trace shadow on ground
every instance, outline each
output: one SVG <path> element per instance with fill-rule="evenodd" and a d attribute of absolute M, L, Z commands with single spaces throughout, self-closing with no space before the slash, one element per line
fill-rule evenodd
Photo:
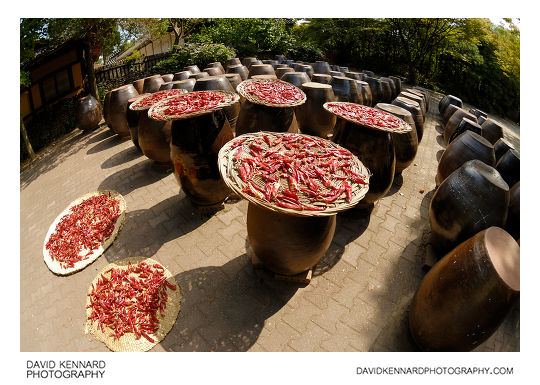
<path fill-rule="evenodd" d="M 134 146 L 132 146 L 119 152 L 112 156 L 101 164 L 101 168 L 103 169 L 115 167 L 128 162 L 136 159 L 143 156 L 142 152 Z"/>
<path fill-rule="evenodd" d="M 298 284 L 263 279 L 252 268 L 251 261 L 246 253 L 220 266 L 201 267 L 178 274 L 174 277 L 180 288 L 182 297 L 179 315 L 171 331 L 161 343 L 162 347 L 167 351 L 246 351 L 257 341 L 266 320 L 284 306 L 299 288 Z"/>

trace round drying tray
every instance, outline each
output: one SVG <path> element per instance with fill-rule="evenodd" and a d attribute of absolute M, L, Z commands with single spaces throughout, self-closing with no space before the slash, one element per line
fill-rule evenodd
<path fill-rule="evenodd" d="M 148 110 L 156 103 L 165 99 L 187 93 L 188 91 L 184 89 L 171 89 L 169 90 L 158 91 L 153 93 L 146 93 L 142 95 L 131 103 L 129 106 L 130 109 L 136 111 Z"/>
<path fill-rule="evenodd" d="M 153 259 L 142 257 L 130 257 L 109 264 L 102 269 L 96 276 L 90 285 L 87 293 L 86 304 L 86 314 L 87 320 L 84 331 L 85 334 L 92 333 L 96 339 L 102 342 L 111 350 L 117 352 L 138 352 L 147 351 L 163 340 L 172 328 L 176 320 L 180 310 L 181 294 L 179 286 L 169 270 Z M 158 320 L 158 330 L 152 334 L 148 334 L 150 338 L 154 340 L 153 342 L 141 336 L 138 340 L 133 332 L 126 332 L 117 339 L 110 335 L 115 331 L 107 326 L 103 326 L 104 332 L 98 327 L 98 323 L 88 320 L 92 313 L 90 297 L 93 288 L 98 286 L 98 280 L 104 278 L 110 279 L 110 269 L 128 270 L 130 265 L 135 265 L 141 262 L 144 262 L 152 266 L 156 264 L 160 265 L 168 283 L 175 286 L 176 290 L 166 289 L 167 295 L 167 299 L 163 316 L 157 312 L 156 316 Z M 134 277 L 138 276 L 134 273 L 130 274 Z"/>
<path fill-rule="evenodd" d="M 239 101 L 239 95 L 233 92 L 218 90 L 210 91 L 195 91 L 165 99 L 153 105 L 148 112 L 148 116 L 153 119 L 162 121 L 186 119 L 211 113 L 230 106 Z"/>
<path fill-rule="evenodd" d="M 305 103 L 307 98 L 305 93 L 297 87 L 287 82 L 277 79 L 255 79 L 251 78 L 243 81 L 237 87 L 237 92 L 248 101 L 255 104 L 271 107 L 294 107 Z"/>
<path fill-rule="evenodd" d="M 103 254 L 106 249 L 112 244 L 123 225 L 126 217 L 127 206 L 125 200 L 121 194 L 116 191 L 110 190 L 101 190 L 86 194 L 74 200 L 59 214 L 50 226 L 44 240 L 43 247 L 43 253 L 44 261 L 49 269 L 54 273 L 60 275 L 70 275 L 83 269 L 94 261 Z M 56 227 L 62 220 L 64 216 L 70 213 L 73 207 L 92 197 L 101 195 L 104 194 L 118 201 L 120 214 L 116 220 L 112 233 L 108 238 L 104 239 L 102 244 L 96 249 L 89 251 L 85 249 L 78 253 L 83 257 L 80 261 L 75 262 L 73 267 L 65 267 L 57 260 L 52 258 L 46 246 L 50 238 L 56 231 Z"/>
<path fill-rule="evenodd" d="M 240 135 L 223 146 L 218 155 L 218 166 L 224 181 L 233 191 L 253 204 L 276 212 L 299 216 L 329 216 L 354 207 L 366 194 L 369 188 L 370 172 L 354 154 L 333 142 L 314 136 L 302 134 L 267 132 L 258 132 Z M 255 156 L 253 148 L 262 149 L 266 155 L 265 159 L 277 159 L 273 167 L 280 164 L 279 168 L 267 171 L 270 178 L 260 175 L 266 166 L 253 167 L 253 178 L 244 181 L 240 172 L 240 167 L 244 168 L 244 161 L 253 164 Z M 350 197 L 345 190 L 334 200 L 325 202 L 323 198 L 315 198 L 312 188 L 322 195 L 326 195 L 326 199 L 331 199 L 331 192 L 344 188 L 344 181 L 348 182 Z M 331 174 L 326 174 L 326 181 L 316 175 L 316 166 L 319 170 L 336 160 L 336 165 Z M 297 183 L 296 189 L 291 186 L 290 177 L 295 173 L 298 177 L 298 168 L 304 176 L 311 174 L 309 178 L 315 186 L 304 183 L 299 177 L 294 179 Z M 270 200 L 264 195 L 269 183 L 275 183 L 279 183 L 277 192 L 280 204 L 275 196 L 270 195 Z M 283 195 L 285 189 L 296 194 L 298 201 L 286 200 Z M 294 204 L 295 208 L 283 207 L 282 202 Z M 300 143 L 307 143 L 306 148 L 294 149 Z M 350 164 L 344 169 L 336 166 L 345 162 Z M 253 195 L 254 189 L 259 192 L 258 197 Z M 351 177 L 350 170 L 356 175 Z M 325 185 L 329 182 L 335 186 Z"/>
<path fill-rule="evenodd" d="M 345 120 L 371 129 L 400 134 L 409 132 L 413 129 L 410 125 L 401 119 L 389 113 L 370 107 L 348 102 L 326 102 L 323 106 L 326 110 L 340 118 Z"/>

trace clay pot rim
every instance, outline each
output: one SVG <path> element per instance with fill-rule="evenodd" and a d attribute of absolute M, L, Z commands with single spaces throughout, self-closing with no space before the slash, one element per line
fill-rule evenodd
<path fill-rule="evenodd" d="M 483 242 L 490 261 L 495 271 L 501 280 L 507 287 L 516 292 L 520 292 L 520 267 L 519 269 L 520 255 L 519 246 L 514 238 L 508 232 L 501 228 L 493 225 L 485 230 Z M 514 263 L 512 266 L 508 265 L 509 260 Z M 500 251 L 501 246 L 506 250 Z M 517 259 L 517 269 L 515 265 Z M 508 258 L 510 256 L 513 258 Z"/>

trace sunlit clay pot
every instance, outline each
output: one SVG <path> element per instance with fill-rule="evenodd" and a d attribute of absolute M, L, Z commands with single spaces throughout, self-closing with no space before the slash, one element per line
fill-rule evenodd
<path fill-rule="evenodd" d="M 396 160 L 395 175 L 400 175 L 404 169 L 406 169 L 413 161 L 416 155 L 418 148 L 418 141 L 414 121 L 410 112 L 400 107 L 391 104 L 379 103 L 374 107 L 389 113 L 402 119 L 412 127 L 412 130 L 406 133 L 392 133 L 392 140 L 394 145 Z"/>
<path fill-rule="evenodd" d="M 412 100 L 417 102 L 420 106 L 425 120 L 425 116 L 427 111 L 427 108 L 424 99 L 420 96 L 406 91 L 402 91 L 399 95 L 400 97 L 404 97 Z"/>
<path fill-rule="evenodd" d="M 437 171 L 437 184 L 441 183 L 453 172 L 466 162 L 470 160 L 477 159 L 490 166 L 495 167 L 495 155 L 493 146 L 483 137 L 471 131 L 465 131 L 447 146 L 440 159 Z"/>
<path fill-rule="evenodd" d="M 339 76 L 343 77 L 346 75 L 343 72 L 339 71 L 332 70 L 329 74 L 333 77 L 335 76 Z"/>
<path fill-rule="evenodd" d="M 391 104 L 395 105 L 408 110 L 411 114 L 415 123 L 415 126 L 417 133 L 418 142 L 420 143 L 423 136 L 423 131 L 424 123 L 423 116 L 420 105 L 416 102 L 410 99 L 404 98 L 398 96 Z"/>
<path fill-rule="evenodd" d="M 281 80 L 288 82 L 299 88 L 301 88 L 302 84 L 307 83 L 305 82 L 310 82 L 310 80 L 306 72 L 286 72 L 281 78 Z"/>
<path fill-rule="evenodd" d="M 495 154 L 496 160 L 497 161 L 510 149 L 515 149 L 513 145 L 510 142 L 503 138 L 500 138 L 494 145 Z"/>
<path fill-rule="evenodd" d="M 236 87 L 240 84 L 242 80 L 239 74 L 233 73 L 230 73 L 223 75 L 229 82 L 234 90 L 236 90 Z"/>
<path fill-rule="evenodd" d="M 472 350 L 488 339 L 498 328 L 508 314 L 514 303 L 519 298 L 520 286 L 520 248 L 516 241 L 505 231 L 498 227 L 489 227 L 464 241 L 448 253 L 430 269 L 423 279 L 412 301 L 409 312 L 409 328 L 414 341 L 424 351 L 468 351 Z"/>
<path fill-rule="evenodd" d="M 164 74 L 166 75 L 161 75 L 162 78 L 165 83 L 170 82 L 173 80 L 174 76 L 174 74 Z"/>
<path fill-rule="evenodd" d="M 449 105 L 445 110 L 444 114 L 442 114 L 441 119 L 442 123 L 442 127 L 445 127 L 448 121 L 453 114 L 457 111 L 462 110 L 462 108 L 461 108 L 456 105 Z"/>
<path fill-rule="evenodd" d="M 381 97 L 381 102 L 385 103 L 389 103 L 393 100 L 392 95 L 391 83 L 393 86 L 393 82 L 390 80 L 385 80 L 382 78 L 380 78 L 379 81 L 381 85 L 382 92 Z"/>
<path fill-rule="evenodd" d="M 193 91 L 194 86 L 196 82 L 196 79 L 195 79 L 190 78 L 179 81 L 174 81 L 172 86 L 171 89 L 184 89 L 189 92 Z"/>
<path fill-rule="evenodd" d="M 110 123 L 109 127 L 116 133 L 122 137 L 130 137 L 130 132 L 127 118 L 128 100 L 138 95 L 138 94 L 135 88 L 131 83 L 112 90 L 109 103 L 109 117 Z"/>
<path fill-rule="evenodd" d="M 142 94 L 143 93 L 153 93 L 159 91 L 161 84 L 165 83 L 161 75 L 154 75 L 144 79 L 143 88 Z"/>
<path fill-rule="evenodd" d="M 229 73 L 235 73 L 239 74 L 242 79 L 242 80 L 246 80 L 248 77 L 248 70 L 246 66 L 242 65 L 232 65 L 228 67 L 226 72 Z"/>
<path fill-rule="evenodd" d="M 294 69 L 290 67 L 279 67 L 275 69 L 276 78 L 281 79 L 284 74 L 288 72 L 294 72 Z"/>
<path fill-rule="evenodd" d="M 463 118 L 466 118 L 476 123 L 476 117 L 463 109 L 458 109 L 449 119 L 444 127 L 443 137 L 446 144 L 450 143 L 450 139 L 454 134 L 457 129 Z"/>
<path fill-rule="evenodd" d="M 449 143 L 450 143 L 460 135 L 466 131 L 470 131 L 475 133 L 479 135 L 481 135 L 481 126 L 477 123 L 469 119 L 464 117 L 464 119 L 463 117 L 453 133 L 451 135 L 449 139 Z"/>
<path fill-rule="evenodd" d="M 101 109 L 100 105 L 94 96 L 90 94 L 80 99 L 78 107 L 76 113 L 76 127 L 84 131 L 94 130 L 98 127 L 102 117 Z"/>
<path fill-rule="evenodd" d="M 357 80 L 356 82 L 359 88 L 362 95 L 362 103 L 363 105 L 371 107 L 373 105 L 372 102 L 372 98 L 371 89 L 368 83 L 364 81 Z"/>
<path fill-rule="evenodd" d="M 239 58 L 230 58 L 229 60 L 228 58 L 225 64 L 226 64 L 226 68 L 227 68 L 234 65 L 240 65 L 242 64 Z"/>
<path fill-rule="evenodd" d="M 136 148 L 140 149 L 138 138 L 138 130 L 141 111 L 139 110 L 133 110 L 129 108 L 127 110 L 127 119 L 129 127 L 131 139 Z M 146 96 L 150 94 L 142 94 L 128 100 L 128 106 L 134 102 L 142 96 Z M 147 111 L 143 111 L 143 113 L 147 113 Z"/>
<path fill-rule="evenodd" d="M 344 77 L 332 77 L 330 84 L 332 88 L 337 101 L 356 103 L 361 104 L 362 100 L 361 91 L 359 90 L 355 80 L 350 78 Z"/>
<path fill-rule="evenodd" d="M 298 72 L 305 72 L 308 76 L 311 80 L 311 78 L 313 75 L 314 71 L 311 65 L 301 65 L 295 70 Z"/>
<path fill-rule="evenodd" d="M 190 75 L 190 79 L 193 79 L 197 80 L 202 78 L 206 78 L 210 76 L 207 72 L 196 72 L 198 73 L 193 73 Z"/>
<path fill-rule="evenodd" d="M 302 133 L 326 138 L 336 124 L 336 116 L 323 108 L 324 103 L 335 101 L 335 97 L 331 85 L 312 82 L 302 84 L 302 89 L 307 96 L 306 103 L 295 108 L 295 113 L 299 128 Z"/>
<path fill-rule="evenodd" d="M 511 187 L 520 180 L 520 156 L 516 149 L 509 149 L 498 161 L 496 165 L 496 169 L 501 175 L 504 180 L 508 183 L 509 187 Z"/>
<path fill-rule="evenodd" d="M 112 91 L 112 90 L 106 93 L 103 104 L 103 117 L 107 126 L 110 127 L 110 98 Z"/>
<path fill-rule="evenodd" d="M 203 72 L 205 72 L 209 74 L 211 76 L 217 76 L 223 74 L 223 73 L 219 68 L 215 67 L 206 67 L 208 68 L 204 68 Z"/>
<path fill-rule="evenodd" d="M 173 81 L 176 81 L 188 79 L 191 74 L 191 72 L 189 71 L 181 71 L 176 73 L 175 73 L 173 77 Z"/>
<path fill-rule="evenodd" d="M 324 74 L 314 73 L 311 79 L 312 82 L 315 82 L 325 84 L 329 84 L 332 78 L 330 75 L 326 74 Z"/>
<path fill-rule="evenodd" d="M 184 71 L 188 71 L 192 73 L 190 74 L 195 74 L 201 72 L 201 71 L 197 65 L 189 65 L 184 68 Z"/>
<path fill-rule="evenodd" d="M 492 119 L 487 119 L 482 125 L 482 135 L 493 144 L 498 140 L 503 137 L 504 128 L 501 124 Z"/>
<path fill-rule="evenodd" d="M 380 80 L 383 81 L 388 82 L 391 92 L 390 96 L 390 100 L 387 102 L 385 103 L 390 103 L 396 96 L 397 98 L 398 93 L 396 89 L 394 81 L 388 77 L 381 77 Z"/>
<path fill-rule="evenodd" d="M 396 89 L 396 94 L 399 94 L 401 91 L 401 80 L 399 77 L 393 76 L 388 76 L 388 78 L 392 80 Z"/>
<path fill-rule="evenodd" d="M 458 245 L 478 232 L 491 226 L 503 227 L 506 221 L 509 202 L 509 187 L 497 170 L 479 160 L 470 160 L 447 177 L 440 185 L 433 196 L 429 209 L 429 220 L 431 228 L 431 244 L 436 255 L 442 256 Z"/>
<path fill-rule="evenodd" d="M 322 61 L 316 61 L 312 66 L 314 73 L 321 74 L 329 74 L 331 70 L 329 65 L 328 62 Z"/>
<path fill-rule="evenodd" d="M 207 68 L 214 67 L 214 68 L 218 68 L 220 70 L 220 74 L 224 74 L 225 72 L 225 70 L 221 62 L 210 62 L 212 63 L 208 63 Z"/>
<path fill-rule="evenodd" d="M 463 103 L 461 99 L 455 96 L 451 95 L 446 95 L 440 100 L 439 105 L 439 111 L 442 116 L 449 105 L 455 105 L 460 108 L 462 108 L 463 104 Z"/>
<path fill-rule="evenodd" d="M 383 90 L 382 85 L 380 80 L 370 76 L 366 76 L 365 78 L 364 76 L 364 81 L 368 83 L 371 89 L 372 97 L 372 104 L 376 104 L 380 102 L 384 102 L 383 99 Z"/>

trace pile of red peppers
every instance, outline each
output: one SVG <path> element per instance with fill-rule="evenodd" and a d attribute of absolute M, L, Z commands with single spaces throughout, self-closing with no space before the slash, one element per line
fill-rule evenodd
<path fill-rule="evenodd" d="M 342 117 L 352 119 L 357 121 L 361 124 L 365 124 L 371 126 L 390 128 L 399 128 L 403 123 L 398 119 L 392 115 L 383 111 L 357 104 L 351 103 L 329 103 L 328 106 L 332 112 Z"/>
<path fill-rule="evenodd" d="M 291 104 L 303 99 L 304 97 L 297 87 L 294 86 L 285 82 L 271 81 L 263 82 L 265 81 L 256 81 L 249 83 L 245 86 L 245 90 L 249 93 L 264 101 L 274 104 Z"/>

